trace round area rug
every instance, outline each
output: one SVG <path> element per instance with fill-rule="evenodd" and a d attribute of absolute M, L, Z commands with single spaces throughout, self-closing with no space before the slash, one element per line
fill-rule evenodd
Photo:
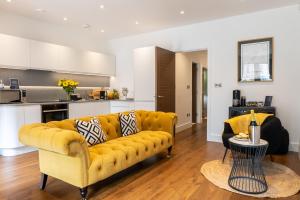
<path fill-rule="evenodd" d="M 221 188 L 225 189 L 229 191 L 249 196 L 264 198 L 263 197 L 275 198 L 284 197 L 288 197 L 294 195 L 298 193 L 300 189 L 300 177 L 293 171 L 287 167 L 283 165 L 276 163 L 268 161 L 263 163 L 263 167 L 266 179 L 268 185 L 268 189 L 266 193 L 255 195 L 242 193 L 235 190 L 231 188 L 228 184 L 228 178 L 231 170 L 232 164 L 228 162 L 223 163 L 219 160 L 213 160 L 202 165 L 201 169 L 201 173 L 211 182 L 217 186 Z"/>

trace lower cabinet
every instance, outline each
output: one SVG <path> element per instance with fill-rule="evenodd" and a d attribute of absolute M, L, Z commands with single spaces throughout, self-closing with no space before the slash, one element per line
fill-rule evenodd
<path fill-rule="evenodd" d="M 110 104 L 110 109 L 111 113 L 116 113 L 128 111 L 133 110 L 135 109 L 134 104 L 134 102 L 132 101 L 121 101 L 115 100 L 117 101 L 111 101 Z"/>
<path fill-rule="evenodd" d="M 134 106 L 135 106 L 135 110 L 142 110 L 155 111 L 156 109 L 155 101 L 135 101 Z"/>
<path fill-rule="evenodd" d="M 81 103 L 70 103 L 69 106 L 69 118 L 78 118 L 88 116 L 95 116 L 103 114 L 107 114 L 110 113 L 110 106 L 109 102 L 85 102 Z"/>
<path fill-rule="evenodd" d="M 19 130 L 23 125 L 27 124 L 36 123 L 41 123 L 41 109 L 40 105 L 25 105 L 27 106 L 22 105 L 18 106 L 8 105 L 6 106 L 0 106 L 0 150 L 4 149 L 8 149 L 21 147 L 23 146 L 20 142 L 19 144 L 18 135 Z"/>

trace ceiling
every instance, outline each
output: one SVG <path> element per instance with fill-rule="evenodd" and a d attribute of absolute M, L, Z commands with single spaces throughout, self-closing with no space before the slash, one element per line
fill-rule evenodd
<path fill-rule="evenodd" d="M 64 26 L 69 26 L 82 30 L 85 23 L 91 26 L 85 30 L 90 32 L 106 39 L 111 39 L 131 35 L 184 25 L 221 18 L 262 10 L 286 6 L 299 3 L 299 0 L 0 0 L 0 11 L 2 10 L 24 16 L 30 18 Z M 63 19 L 64 17 L 68 19 L 65 22 Z M 101 4 L 105 8 L 100 8 Z M 184 14 L 179 13 L 184 10 Z"/>

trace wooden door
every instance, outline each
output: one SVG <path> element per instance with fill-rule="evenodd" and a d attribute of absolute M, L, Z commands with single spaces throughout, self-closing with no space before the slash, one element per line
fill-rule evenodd
<path fill-rule="evenodd" d="M 175 53 L 171 51 L 157 47 L 156 48 L 156 110 L 158 111 L 169 112 L 175 112 Z"/>

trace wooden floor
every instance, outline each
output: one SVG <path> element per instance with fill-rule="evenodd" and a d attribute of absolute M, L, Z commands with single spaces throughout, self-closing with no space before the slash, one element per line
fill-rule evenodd
<path fill-rule="evenodd" d="M 89 199 L 114 200 L 114 199 L 127 200 L 186 200 L 234 200 L 257 199 L 232 193 L 218 188 L 208 181 L 201 175 L 200 170 L 201 165 L 207 161 L 217 159 L 221 159 L 224 149 L 221 143 L 206 142 L 206 127 L 199 125 L 177 134 L 175 147 L 171 158 L 167 159 L 165 154 L 158 155 L 145 161 L 102 182 L 95 184 L 89 188 Z M 27 200 L 31 199 L 44 200 L 56 200 L 60 199 L 67 200 L 73 200 L 80 199 L 78 189 L 63 182 L 50 177 L 45 191 L 38 190 L 39 180 L 39 173 L 37 153 L 30 153 L 25 155 L 14 157 L 0 157 L 0 200 Z M 273 159 L 277 162 L 287 165 L 300 175 L 300 163 L 295 153 L 290 153 L 285 156 L 277 156 Z M 281 199 L 290 200 L 300 200 L 300 193 L 292 197 Z"/>

